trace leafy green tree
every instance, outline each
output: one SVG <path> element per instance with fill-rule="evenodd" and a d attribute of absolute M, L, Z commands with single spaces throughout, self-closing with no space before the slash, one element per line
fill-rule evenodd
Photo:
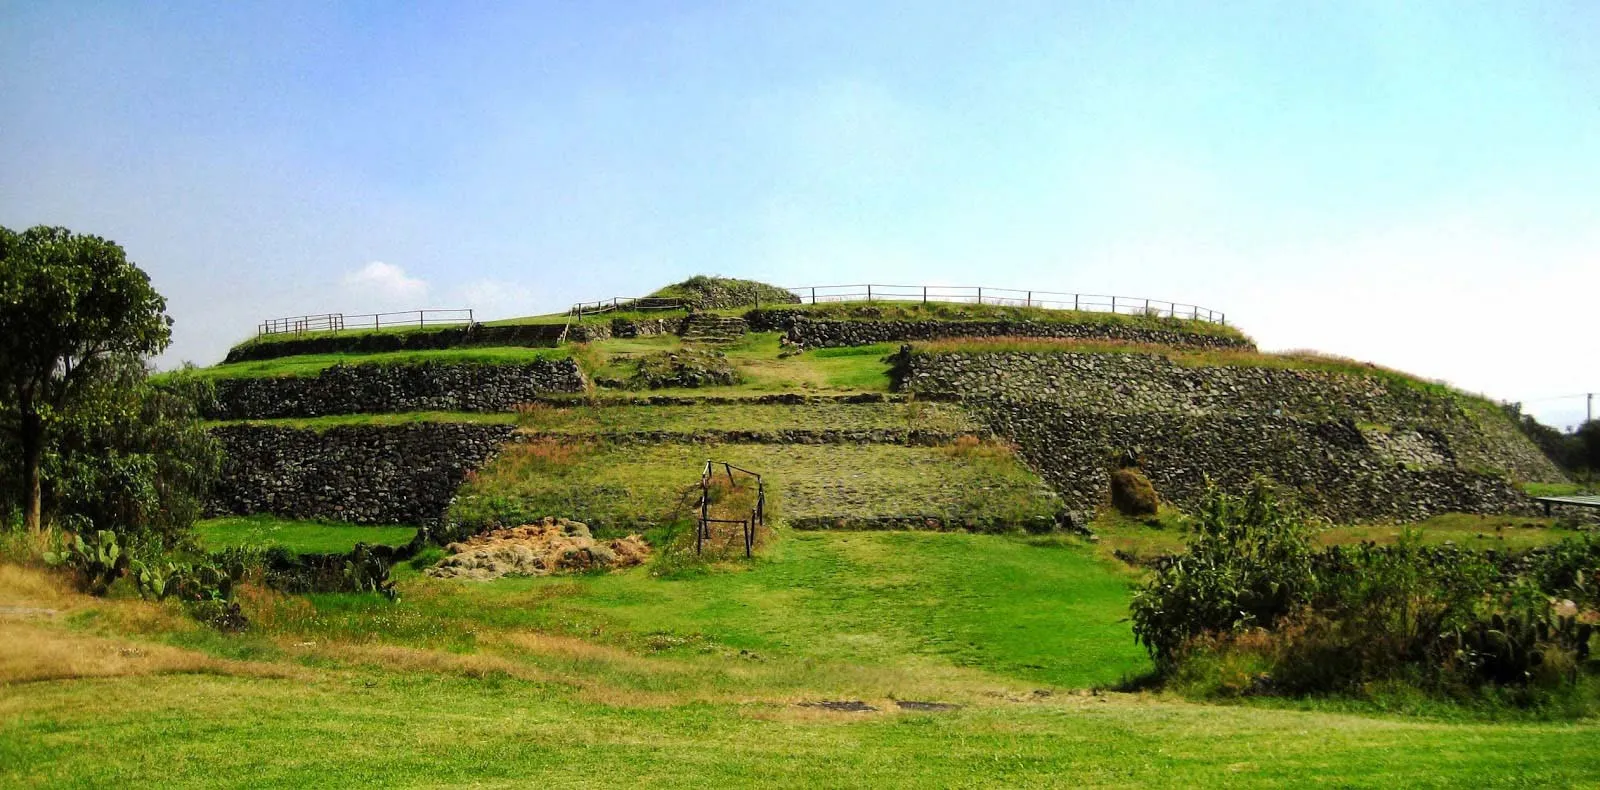
<path fill-rule="evenodd" d="M 113 525 L 124 537 L 146 542 L 153 538 L 170 547 L 180 542 L 203 509 L 204 500 L 220 468 L 221 448 L 200 421 L 196 405 L 209 394 L 209 385 L 186 370 L 164 375 L 152 382 L 142 360 L 120 355 L 107 359 L 85 384 L 78 398 L 54 420 L 44 462 L 46 483 L 45 499 L 57 515 L 102 526 Z"/>
<path fill-rule="evenodd" d="M 19 233 L 0 227 L 0 397 L 14 406 L 15 416 L 7 427 L 14 431 L 21 452 L 25 525 L 36 532 L 41 526 L 42 474 L 48 424 L 77 399 L 97 369 L 113 356 L 145 357 L 163 351 L 170 342 L 171 326 L 164 298 L 154 290 L 146 273 L 127 260 L 124 249 L 108 240 L 58 227 L 38 226 Z"/>

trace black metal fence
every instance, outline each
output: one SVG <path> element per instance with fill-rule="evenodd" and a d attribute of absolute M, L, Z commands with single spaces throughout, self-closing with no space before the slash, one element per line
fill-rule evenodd
<path fill-rule="evenodd" d="M 258 326 L 258 337 L 279 334 L 293 334 L 298 335 L 322 332 L 400 327 L 418 327 L 471 324 L 474 320 L 473 311 L 469 309 L 429 309 L 403 312 L 365 314 L 332 313 L 289 317 L 264 320 Z"/>
<path fill-rule="evenodd" d="M 712 539 L 712 524 L 740 524 L 744 545 L 744 551 L 747 558 L 752 556 L 758 530 L 764 526 L 765 510 L 765 495 L 764 482 L 760 474 L 733 465 L 727 462 L 707 460 L 703 466 L 700 487 L 699 515 L 696 525 L 696 554 L 703 553 L 705 543 Z M 718 466 L 728 478 L 730 489 L 737 487 L 736 472 L 754 479 L 756 486 L 756 500 L 747 517 L 735 518 L 711 518 L 711 488 Z M 735 516 L 746 516 L 741 512 Z"/>
<path fill-rule="evenodd" d="M 1224 312 L 1197 305 L 1144 297 L 1023 290 L 972 286 L 856 284 L 842 285 L 791 287 L 786 289 L 808 304 L 856 301 L 913 302 L 942 302 L 1040 308 L 1168 317 L 1225 324 Z"/>
<path fill-rule="evenodd" d="M 1199 305 L 1145 297 L 1040 291 L 972 286 L 856 284 L 794 287 L 785 288 L 806 304 L 855 301 L 910 302 L 941 302 L 1099 312 L 1138 316 L 1166 317 L 1226 324 L 1225 313 Z M 684 309 L 685 300 L 662 297 L 614 297 L 609 299 L 578 303 L 569 310 L 569 316 L 578 317 L 621 311 L 662 311 Z"/>

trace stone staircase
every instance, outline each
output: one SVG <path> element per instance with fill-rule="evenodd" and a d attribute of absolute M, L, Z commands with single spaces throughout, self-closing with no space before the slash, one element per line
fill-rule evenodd
<path fill-rule="evenodd" d="M 747 333 L 747 324 L 743 318 L 735 316 L 723 316 L 707 313 L 694 313 L 685 319 L 680 334 L 685 341 L 703 343 L 721 343 L 732 342 Z"/>

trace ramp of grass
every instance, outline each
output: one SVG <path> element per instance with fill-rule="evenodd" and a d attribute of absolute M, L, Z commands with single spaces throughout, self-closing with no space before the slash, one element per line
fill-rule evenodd
<path fill-rule="evenodd" d="M 713 404 L 658 406 L 542 406 L 523 409 L 518 421 L 524 428 L 542 433 L 573 434 L 657 432 L 691 433 L 712 429 L 725 431 L 778 432 L 799 430 L 822 431 L 913 430 L 946 435 L 979 431 L 979 426 L 958 406 L 951 403 L 910 402 L 900 403 Z"/>
<path fill-rule="evenodd" d="M 962 454 L 946 447 L 909 447 L 892 445 L 709 445 L 670 443 L 634 446 L 562 442 L 553 439 L 511 445 L 463 487 L 450 511 L 462 523 L 516 525 L 549 515 L 582 521 L 602 530 L 638 529 L 688 516 L 696 505 L 701 467 L 707 459 L 726 461 L 762 474 L 768 482 L 770 512 L 775 519 L 870 519 L 913 516 L 935 517 L 957 523 L 970 519 L 1024 523 L 1054 516 L 1057 502 L 1039 478 L 1003 449 Z"/>
<path fill-rule="evenodd" d="M 342 553 L 350 551 L 359 542 L 377 545 L 404 545 L 414 537 L 417 528 L 408 526 L 371 526 L 309 520 L 286 519 L 268 515 L 253 515 L 207 519 L 196 523 L 195 532 L 203 548 L 209 551 L 246 547 L 255 548 L 283 547 L 294 553 Z"/>
<path fill-rule="evenodd" d="M 284 376 L 313 376 L 336 364 L 404 364 L 439 363 L 492 365 L 499 364 L 523 364 L 536 361 L 565 359 L 571 355 L 571 347 L 547 348 L 493 346 L 375 353 L 338 353 L 299 355 L 217 365 L 195 370 L 196 375 L 210 379 L 275 377 Z"/>

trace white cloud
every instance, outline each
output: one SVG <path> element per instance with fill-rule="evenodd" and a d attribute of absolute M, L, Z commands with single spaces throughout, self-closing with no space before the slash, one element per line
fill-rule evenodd
<path fill-rule="evenodd" d="M 421 302 L 428 294 L 428 285 L 424 280 L 408 276 L 403 268 L 380 261 L 372 261 L 361 268 L 347 274 L 344 279 L 345 287 L 356 295 L 385 303 L 407 302 L 406 307 L 422 307 Z"/>

